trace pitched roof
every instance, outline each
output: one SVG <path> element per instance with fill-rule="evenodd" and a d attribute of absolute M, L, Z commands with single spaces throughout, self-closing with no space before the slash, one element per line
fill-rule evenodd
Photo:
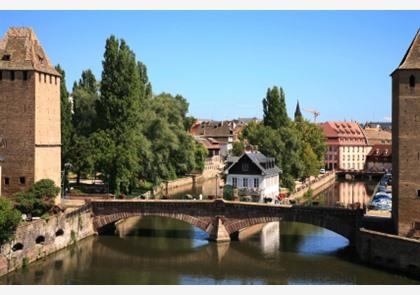
<path fill-rule="evenodd" d="M 0 41 L 0 70 L 34 70 L 58 76 L 61 76 L 52 65 L 38 40 L 31 28 L 23 27 L 18 28 L 16 27 L 11 27 Z"/>
<path fill-rule="evenodd" d="M 401 62 L 398 68 L 399 69 L 420 69 L 420 29 L 419 29 L 416 34 L 411 44 Z"/>
<path fill-rule="evenodd" d="M 252 152 L 246 152 L 239 157 L 235 158 L 231 158 L 234 162 L 228 167 L 226 171 L 230 171 L 228 170 L 233 167 L 242 157 L 246 156 L 261 170 L 264 175 L 269 175 L 282 173 L 282 170 L 276 165 L 275 164 L 271 167 L 272 166 L 265 168 L 267 162 L 270 162 L 275 163 L 275 159 L 272 157 L 266 157 L 265 155 L 258 151 L 254 151 Z"/>
<path fill-rule="evenodd" d="M 357 122 L 328 121 L 320 124 L 323 130 L 325 137 L 329 140 L 335 140 L 337 144 L 342 144 L 346 145 L 351 144 L 366 145 L 366 138 L 361 128 Z"/>
<path fill-rule="evenodd" d="M 392 145 L 388 144 L 390 145 L 374 145 L 368 154 L 367 157 L 375 156 L 378 157 L 391 157 L 392 155 Z"/>

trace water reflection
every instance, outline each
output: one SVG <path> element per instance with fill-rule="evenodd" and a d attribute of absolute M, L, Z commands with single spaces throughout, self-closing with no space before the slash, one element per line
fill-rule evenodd
<path fill-rule="evenodd" d="M 171 199 L 182 199 L 187 193 L 197 198 L 201 193 L 205 199 L 209 196 L 216 196 L 216 189 L 218 195 L 224 194 L 223 193 L 222 189 L 219 187 L 221 183 L 220 179 L 212 178 L 204 180 L 198 181 L 194 184 L 186 185 L 175 188 L 170 191 L 167 197 Z"/>
<path fill-rule="evenodd" d="M 0 279 L 0 283 L 15 284 L 297 284 L 384 284 L 417 283 L 406 278 L 372 269 L 350 262 L 342 249 L 347 244 L 344 238 L 318 227 L 303 224 L 283 222 L 277 228 L 273 225 L 244 241 L 219 244 L 207 242 L 205 233 L 185 223 L 174 220 L 155 217 L 148 217 L 139 220 L 131 232 L 122 237 L 115 235 L 106 235 L 89 238 L 78 243 L 73 247 L 59 252 L 43 260 L 31 265 L 28 269 L 17 271 Z"/>
<path fill-rule="evenodd" d="M 331 207 L 339 205 L 347 207 L 349 205 L 357 203 L 364 204 L 366 205 L 369 201 L 373 193 L 374 188 L 377 182 L 373 181 L 372 182 L 354 181 L 340 181 L 336 182 L 316 197 L 320 201 L 320 205 L 327 206 Z"/>

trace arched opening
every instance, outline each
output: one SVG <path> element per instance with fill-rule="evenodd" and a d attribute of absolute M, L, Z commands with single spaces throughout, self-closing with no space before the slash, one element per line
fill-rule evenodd
<path fill-rule="evenodd" d="M 416 80 L 414 75 L 411 75 L 409 79 L 409 86 L 412 88 L 414 88 L 416 83 Z"/>
<path fill-rule="evenodd" d="M 56 231 L 55 236 L 57 237 L 65 235 L 64 234 L 64 233 L 63 229 L 60 229 Z"/>
<path fill-rule="evenodd" d="M 349 240 L 345 237 L 328 229 L 311 224 L 291 221 L 282 221 L 280 224 L 280 251 L 295 252 L 304 255 L 314 255 L 338 252 L 349 246 Z"/>
<path fill-rule="evenodd" d="M 156 251 L 165 250 L 163 249 L 174 247 L 175 244 L 177 249 L 189 249 L 198 247 L 203 245 L 208 244 L 208 233 L 186 221 L 177 219 L 170 216 L 157 216 L 151 215 L 149 216 L 134 216 L 116 221 L 115 223 L 106 225 L 98 229 L 98 232 L 102 235 L 110 236 L 111 235 L 117 235 L 124 239 L 124 243 L 127 243 L 131 240 L 142 240 L 144 245 L 148 248 L 152 247 Z M 176 242 L 174 244 L 173 238 Z"/>
<path fill-rule="evenodd" d="M 37 237 L 35 241 L 37 245 L 38 244 L 43 245 L 45 242 L 45 236 L 40 235 L 40 236 Z"/>
<path fill-rule="evenodd" d="M 23 249 L 24 247 L 25 246 L 21 243 L 17 243 L 12 247 L 12 251 L 15 252 Z"/>

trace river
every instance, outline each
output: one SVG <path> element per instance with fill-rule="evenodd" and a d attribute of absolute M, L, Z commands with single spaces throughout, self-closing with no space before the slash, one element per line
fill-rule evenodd
<path fill-rule="evenodd" d="M 271 223 L 260 232 L 245 240 L 219 244 L 208 242 L 206 233 L 188 224 L 179 221 L 157 217 L 133 218 L 125 222 L 130 225 L 118 234 L 110 233 L 85 239 L 70 247 L 32 264 L 25 269 L 21 269 L 0 278 L 0 284 L 185 284 L 189 285 L 194 284 L 419 284 L 420 282 L 406 277 L 356 263 L 345 238 L 325 229 L 310 225 L 290 222 Z M 323 198 L 331 198 L 331 192 Z M 334 192 L 341 191 L 331 188 Z M 336 199 L 330 201 L 335 204 Z"/>

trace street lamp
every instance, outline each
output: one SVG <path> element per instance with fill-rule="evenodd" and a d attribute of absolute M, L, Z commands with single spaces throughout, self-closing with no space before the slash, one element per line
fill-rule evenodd
<path fill-rule="evenodd" d="M 2 193 L 2 166 L 1 164 L 5 161 L 5 157 L 1 155 L 0 156 L 0 197 Z"/>

